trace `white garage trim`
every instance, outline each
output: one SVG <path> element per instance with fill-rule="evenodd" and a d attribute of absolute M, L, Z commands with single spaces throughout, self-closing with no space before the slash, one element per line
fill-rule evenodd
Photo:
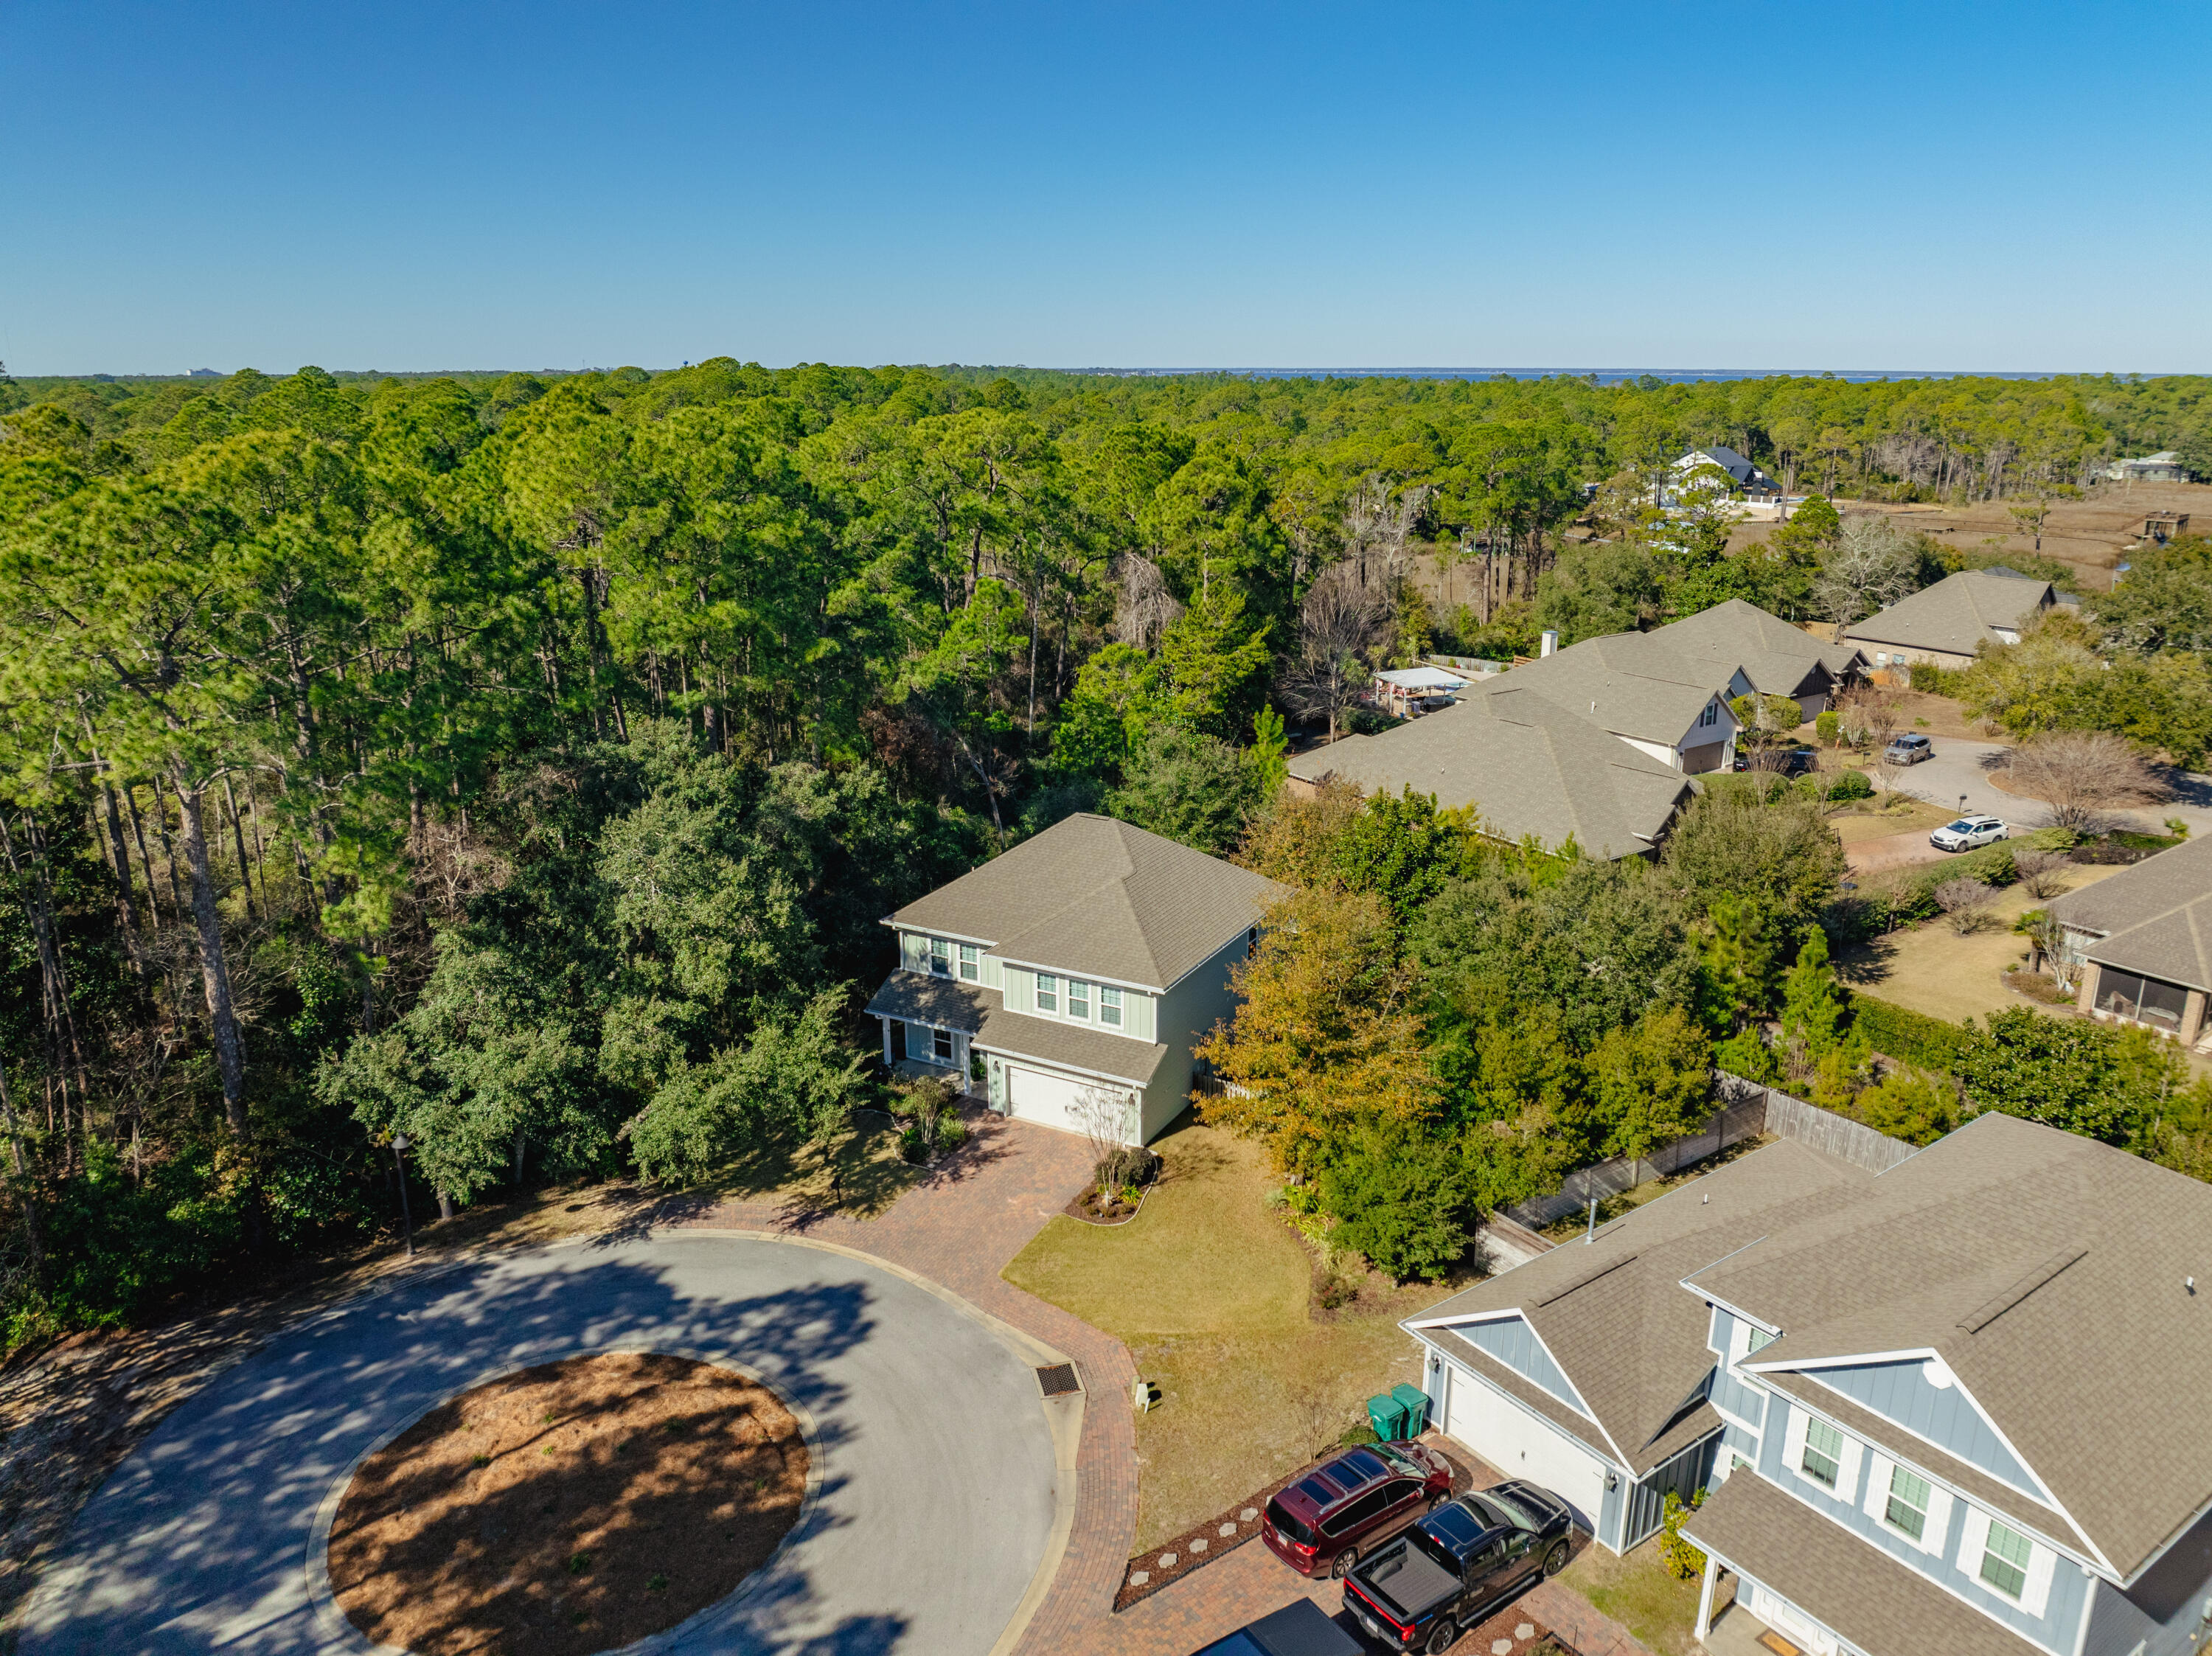
<path fill-rule="evenodd" d="M 1142 1133 L 1142 1089 L 1125 1081 L 1094 1079 L 1085 1073 L 1063 1071 L 1054 1067 L 1008 1059 L 1004 1060 L 1006 1113 L 1013 1118 L 1072 1133 L 1086 1131 L 1076 1109 L 1080 1095 L 1088 1090 L 1122 1097 L 1130 1119 L 1128 1125 Z"/>
<path fill-rule="evenodd" d="M 1442 1423 L 1444 1431 L 1509 1477 L 1524 1477 L 1560 1495 L 1577 1509 L 1577 1517 L 1595 1536 L 1602 1513 L 1607 1475 L 1620 1471 L 1600 1453 L 1475 1373 L 1447 1357 L 1443 1365 L 1447 1387 Z"/>

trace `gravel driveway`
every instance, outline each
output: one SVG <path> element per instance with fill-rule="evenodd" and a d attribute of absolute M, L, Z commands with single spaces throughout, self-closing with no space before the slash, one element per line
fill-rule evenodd
<path fill-rule="evenodd" d="M 223 1372 L 172 1413 L 92 1498 L 22 1619 L 24 1656 L 130 1656 L 136 1653 L 362 1653 L 371 1648 L 311 1588 L 311 1538 L 319 1511 L 366 1452 L 433 1405 L 492 1374 L 591 1349 L 662 1350 L 736 1361 L 757 1372 L 816 1422 L 819 1495 L 783 1550 L 747 1587 L 665 1637 L 668 1650 L 807 1656 L 988 1652 L 1009 1623 L 1045 1556 L 1056 1504 L 1054 1441 L 1030 1364 L 972 1313 L 879 1266 L 817 1248 L 773 1240 L 675 1234 L 635 1240 L 538 1249 L 439 1272 L 310 1321 Z"/>

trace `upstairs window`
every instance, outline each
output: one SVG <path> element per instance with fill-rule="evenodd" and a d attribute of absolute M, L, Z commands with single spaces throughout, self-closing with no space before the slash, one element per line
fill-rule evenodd
<path fill-rule="evenodd" d="M 1808 1422 L 1805 1441 L 1801 1460 L 1801 1469 L 1805 1475 L 1832 1490 L 1838 1484 L 1844 1441 L 1838 1429 L 1826 1422 L 1813 1420 Z"/>
<path fill-rule="evenodd" d="M 929 941 L 930 971 L 933 975 L 951 976 L 951 944 L 947 939 L 932 937 Z"/>
<path fill-rule="evenodd" d="M 1989 1524 L 1984 1554 L 1978 1573 L 1980 1580 L 2007 1598 L 2017 1600 L 2025 1596 L 2032 1546 L 2026 1537 L 1992 1519 Z"/>
<path fill-rule="evenodd" d="M 1717 704 L 1709 701 L 1705 706 L 1701 714 L 1700 724 L 1705 726 L 1711 726 L 1717 724 L 1718 710 Z"/>
<path fill-rule="evenodd" d="M 1069 979 L 1066 985 L 1066 1016 L 1070 1018 L 1088 1022 L 1090 1016 L 1090 997 L 1091 986 L 1085 982 Z"/>
<path fill-rule="evenodd" d="M 1055 975 L 1040 972 L 1036 978 L 1036 1006 L 1040 1012 L 1056 1013 L 1059 1007 L 1059 989 L 1060 980 Z"/>
<path fill-rule="evenodd" d="M 1099 999 L 1098 1017 L 1102 1025 L 1113 1028 L 1121 1027 L 1123 1022 L 1122 991 L 1117 987 L 1101 986 L 1098 992 Z"/>
<path fill-rule="evenodd" d="M 959 977 L 965 981 L 977 981 L 980 978 L 980 951 L 977 945 L 963 943 L 958 946 Z"/>
<path fill-rule="evenodd" d="M 1892 1468 L 1889 1490 L 1883 1511 L 1885 1522 L 1917 1542 L 1925 1539 L 1931 1489 L 1927 1481 L 1899 1466 Z"/>

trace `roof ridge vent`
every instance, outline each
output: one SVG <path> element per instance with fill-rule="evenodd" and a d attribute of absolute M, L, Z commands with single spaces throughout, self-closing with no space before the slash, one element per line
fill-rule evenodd
<path fill-rule="evenodd" d="M 2060 1250 L 1960 1319 L 1957 1327 L 1969 1333 L 1978 1333 L 1997 1318 L 2021 1302 L 2087 1255 L 2085 1247 L 2074 1247 Z"/>
<path fill-rule="evenodd" d="M 1534 1307 L 1547 1306 L 1584 1287 L 1588 1286 L 1614 1271 L 1632 1262 L 1638 1257 L 1637 1253 L 1632 1253 L 1579 1273 L 1532 1302 Z"/>

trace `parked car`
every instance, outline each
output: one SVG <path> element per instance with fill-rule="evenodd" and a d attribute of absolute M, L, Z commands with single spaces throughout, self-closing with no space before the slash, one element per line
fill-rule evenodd
<path fill-rule="evenodd" d="M 1995 816 L 1963 816 L 1932 832 L 1929 837 L 1932 846 L 1947 852 L 1963 852 L 2009 838 L 2009 829 L 2005 822 Z"/>
<path fill-rule="evenodd" d="M 1353 1449 L 1278 1492 L 1267 1504 L 1261 1525 L 1262 1538 L 1277 1556 L 1303 1574 L 1342 1576 L 1357 1562 L 1364 1545 L 1441 1502 L 1449 1494 L 1451 1466 L 1441 1455 L 1415 1442 L 1403 1441 Z"/>
<path fill-rule="evenodd" d="M 1534 1483 L 1516 1480 L 1456 1498 L 1374 1553 L 1346 1578 L 1345 1603 L 1362 1628 L 1392 1650 L 1442 1653 L 1449 1647 L 1465 1628 L 1477 1624 L 1499 1604 L 1541 1576 L 1557 1574 L 1571 1555 L 1572 1516 L 1565 1501 Z"/>
<path fill-rule="evenodd" d="M 1740 750 L 1736 753 L 1732 769 L 1740 773 L 1757 769 L 1774 772 L 1787 777 L 1811 773 L 1818 768 L 1818 755 L 1814 749 L 1801 748 L 1765 756 L 1764 762 L 1755 763 L 1751 754 Z"/>
<path fill-rule="evenodd" d="M 1362 1646 L 1310 1599 L 1301 1598 L 1194 1653 L 1193 1656 L 1364 1656 Z"/>
<path fill-rule="evenodd" d="M 1881 756 L 1883 762 L 1898 765 L 1911 765 L 1935 757 L 1935 753 L 1929 737 L 1917 734 L 1905 734 L 1895 737 L 1885 749 Z"/>

